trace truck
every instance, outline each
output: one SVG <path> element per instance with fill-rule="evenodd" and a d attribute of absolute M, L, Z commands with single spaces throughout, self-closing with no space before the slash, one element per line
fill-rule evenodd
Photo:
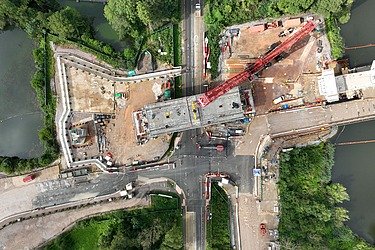
<path fill-rule="evenodd" d="M 285 96 L 283 95 L 281 96 L 280 96 L 276 98 L 273 100 L 273 104 L 277 105 L 278 104 L 285 100 Z"/>
<path fill-rule="evenodd" d="M 23 182 L 26 183 L 31 181 L 35 179 L 35 175 L 34 174 L 31 174 L 27 175 L 27 176 L 23 178 Z"/>
<path fill-rule="evenodd" d="M 225 148 L 225 146 L 221 144 L 213 145 L 201 145 L 197 143 L 197 148 L 200 149 L 204 149 L 215 150 L 219 152 L 223 152 Z"/>

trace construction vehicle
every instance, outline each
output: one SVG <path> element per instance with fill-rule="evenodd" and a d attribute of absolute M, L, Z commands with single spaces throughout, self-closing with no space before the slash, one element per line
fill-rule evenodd
<path fill-rule="evenodd" d="M 213 145 L 201 145 L 198 143 L 197 142 L 197 147 L 198 149 L 202 149 L 215 150 L 219 152 L 223 152 L 225 148 L 225 146 L 221 144 Z"/>
<path fill-rule="evenodd" d="M 307 23 L 283 42 L 271 51 L 266 54 L 258 59 L 252 64 L 244 71 L 240 73 L 229 79 L 222 84 L 214 88 L 199 96 L 198 100 L 198 104 L 202 107 L 206 106 L 215 100 L 243 82 L 248 79 L 251 81 L 255 79 L 255 74 L 264 69 L 266 65 L 272 62 L 277 57 L 284 52 L 288 50 L 295 44 L 314 30 L 317 24 L 312 21 L 308 21 Z"/>

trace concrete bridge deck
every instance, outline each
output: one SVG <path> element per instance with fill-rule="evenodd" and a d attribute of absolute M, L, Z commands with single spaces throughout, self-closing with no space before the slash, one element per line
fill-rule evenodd
<path fill-rule="evenodd" d="M 375 119 L 375 98 L 359 100 L 357 100 L 328 105 L 324 107 L 314 107 L 295 110 L 291 110 L 268 114 L 267 119 L 268 132 L 273 137 L 277 137 L 300 133 L 306 133 L 315 131 L 323 128 L 327 128 L 334 125 L 341 125 Z"/>

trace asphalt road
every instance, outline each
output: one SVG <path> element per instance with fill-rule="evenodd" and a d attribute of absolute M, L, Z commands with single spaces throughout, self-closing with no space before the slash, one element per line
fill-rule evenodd
<path fill-rule="evenodd" d="M 195 221 L 196 245 L 193 249 L 205 249 L 206 243 L 206 201 L 203 195 L 203 179 L 205 174 L 212 171 L 227 172 L 239 186 L 241 191 L 246 192 L 252 190 L 252 182 L 250 172 L 253 166 L 254 161 L 251 157 L 243 156 L 234 157 L 233 154 L 234 149 L 232 145 L 227 145 L 227 151 L 220 153 L 212 150 L 204 149 L 197 149 L 196 142 L 205 143 L 202 133 L 200 129 L 189 130 L 184 132 L 181 141 L 181 148 L 177 150 L 172 158 L 176 163 L 176 168 L 162 173 L 144 173 L 156 177 L 161 174 L 174 180 L 184 190 L 187 197 L 187 212 L 195 212 Z M 197 77 L 201 77 L 202 73 L 203 51 L 203 34 L 204 30 L 202 18 L 200 17 L 196 19 L 196 4 L 200 3 L 202 12 L 204 4 L 203 0 L 185 0 L 183 3 L 184 18 L 185 22 L 184 27 L 184 51 L 186 68 L 186 72 L 183 76 L 183 94 L 186 96 L 197 94 L 195 90 L 201 90 L 201 82 Z"/>
<path fill-rule="evenodd" d="M 195 213 L 196 225 L 196 249 L 205 249 L 205 245 L 206 239 L 205 235 L 206 231 L 206 201 L 203 195 L 204 191 L 203 185 L 204 179 L 204 175 L 209 172 L 221 172 L 229 174 L 231 178 L 238 186 L 240 192 L 251 192 L 253 185 L 252 169 L 254 165 L 254 161 L 253 157 L 247 156 L 233 156 L 234 146 L 230 141 L 215 141 L 210 143 L 215 144 L 219 143 L 227 145 L 228 150 L 222 152 L 218 152 L 214 150 L 200 149 L 196 148 L 196 142 L 209 144 L 206 137 L 196 130 L 184 132 L 182 139 L 182 144 L 180 149 L 176 150 L 170 161 L 176 162 L 176 168 L 159 171 L 155 171 L 139 172 L 137 175 L 150 178 L 165 177 L 173 179 L 184 191 L 186 195 L 187 211 Z"/>
<path fill-rule="evenodd" d="M 181 156 L 176 159 L 180 160 L 179 165 L 176 169 L 175 173 L 170 173 L 175 176 L 172 177 L 184 190 L 187 195 L 187 212 L 195 212 L 196 230 L 196 244 L 195 249 L 205 249 L 205 202 L 202 196 L 202 190 L 201 176 L 205 174 L 206 169 L 198 167 L 205 159 L 201 158 L 198 163 L 196 158 L 188 156 L 187 157 Z M 195 82 L 195 45 L 194 38 L 195 36 L 194 23 L 196 3 L 200 3 L 203 8 L 204 2 L 201 0 L 183 0 L 185 29 L 184 32 L 185 56 L 184 60 L 186 65 L 186 72 L 183 76 L 183 93 L 186 97 L 195 94 L 194 88 Z M 189 131 L 185 131 L 180 143 L 188 150 L 184 152 L 186 154 L 195 149 L 195 141 L 193 144 L 192 140 L 195 140 L 196 135 L 201 133 L 199 129 Z M 180 170 L 179 174 L 176 172 Z"/>
<path fill-rule="evenodd" d="M 117 175 L 111 174 L 104 174 L 92 179 L 92 181 L 97 183 L 102 182 L 101 188 L 98 188 L 98 184 L 94 184 L 89 182 L 82 182 L 78 187 L 74 185 L 74 182 L 80 178 L 70 179 L 69 185 L 62 185 L 58 183 L 68 181 L 65 179 L 40 182 L 34 184 L 46 190 L 39 190 L 37 198 L 43 198 L 37 205 L 33 200 L 33 210 L 18 212 L 0 219 L 0 229 L 9 224 L 21 220 L 53 213 L 65 210 L 66 209 L 72 209 L 83 206 L 96 204 L 100 202 L 110 202 L 111 199 L 122 198 L 119 191 L 124 189 L 126 184 L 131 180 L 129 179 L 135 180 L 135 174 L 131 178 L 129 175 L 121 174 Z M 166 180 L 159 179 L 157 180 L 146 182 L 135 187 L 132 191 L 134 196 L 133 198 L 143 198 L 152 191 L 175 192 L 169 185 Z M 73 195 L 78 195 L 78 199 L 71 199 Z M 52 198 L 54 203 L 48 203 Z M 86 193 L 81 190 L 86 188 Z M 43 203 L 43 200 L 47 200 L 47 203 Z M 113 183 L 114 185 L 108 185 L 108 183 Z"/>
<path fill-rule="evenodd" d="M 332 105 L 327 105 L 325 108 L 321 107 L 314 107 L 302 109 L 279 112 L 267 115 L 267 121 L 269 125 L 269 133 L 277 136 L 296 133 L 297 132 L 301 132 L 312 131 L 324 126 L 328 127 L 337 124 L 344 124 L 350 122 L 361 121 L 372 118 L 375 114 L 375 106 L 373 103 L 372 99 L 364 99 L 362 100 L 355 100 L 348 102 L 339 103 Z"/>
<path fill-rule="evenodd" d="M 186 97 L 194 94 L 194 50 L 194 21 L 195 1 L 189 0 L 185 0 L 183 3 L 184 20 L 185 24 L 184 37 L 184 42 L 185 46 L 184 50 L 185 56 L 184 60 L 186 65 L 186 72 L 183 76 L 183 83 L 185 87 L 183 90 L 183 93 Z"/>

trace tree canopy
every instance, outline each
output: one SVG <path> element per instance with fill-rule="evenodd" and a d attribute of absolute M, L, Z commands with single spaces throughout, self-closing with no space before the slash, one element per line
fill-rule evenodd
<path fill-rule="evenodd" d="M 178 0 L 109 0 L 105 7 L 104 12 L 105 16 L 113 28 L 118 34 L 120 38 L 127 38 L 125 37 L 138 38 L 147 34 L 151 30 L 159 27 L 169 22 L 174 22 L 180 19 L 179 18 Z"/>
<path fill-rule="evenodd" d="M 59 11 L 55 12 L 50 16 L 48 18 L 48 25 L 52 32 L 59 35 L 64 38 L 80 37 L 81 35 L 89 32 L 89 26 L 86 19 L 76 10 L 68 6 L 63 9 Z"/>

